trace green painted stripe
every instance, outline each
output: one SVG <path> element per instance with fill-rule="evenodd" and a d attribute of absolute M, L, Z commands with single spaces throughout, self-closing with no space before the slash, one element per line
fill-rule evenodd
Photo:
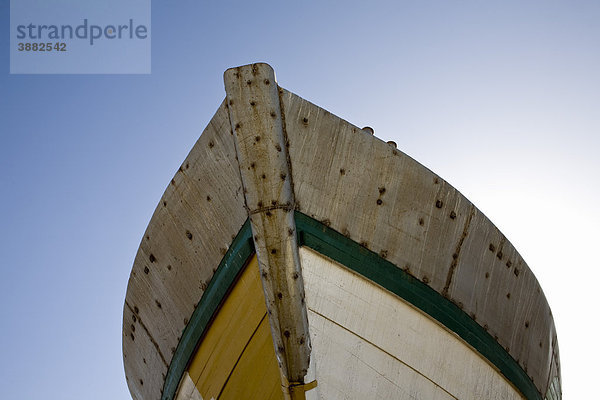
<path fill-rule="evenodd" d="M 222 260 L 182 334 L 181 339 L 174 354 L 168 370 L 163 389 L 162 400 L 173 400 L 180 381 L 189 364 L 206 329 L 225 297 L 249 259 L 254 254 L 254 250 L 249 219 L 247 219 Z"/>
<path fill-rule="evenodd" d="M 433 289 L 375 253 L 363 247 L 334 230 L 300 212 L 295 212 L 295 218 L 298 232 L 299 244 L 309 247 L 360 274 L 400 297 L 421 310 L 457 334 L 487 359 L 529 400 L 541 400 L 542 396 L 526 373 L 502 346 L 498 344 L 494 338 L 457 306 Z"/>
<path fill-rule="evenodd" d="M 457 306 L 436 291 L 375 253 L 363 247 L 334 230 L 300 212 L 295 212 L 295 218 L 299 244 L 309 247 L 360 274 L 400 297 L 436 320 L 458 335 L 487 359 L 529 400 L 542 400 L 542 396 L 525 372 L 503 347 L 499 345 L 494 338 Z M 194 354 L 196 348 L 211 320 L 241 271 L 254 251 L 249 220 L 247 220 L 236 237 L 222 261 L 183 333 L 170 365 L 163 389 L 162 400 L 173 400 L 179 383 Z"/>

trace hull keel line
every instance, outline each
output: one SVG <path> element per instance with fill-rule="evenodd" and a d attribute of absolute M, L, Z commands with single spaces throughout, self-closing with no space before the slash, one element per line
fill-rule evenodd
<path fill-rule="evenodd" d="M 304 399 L 304 388 L 309 388 L 304 381 L 309 366 L 311 349 L 304 289 L 296 233 L 294 214 L 295 203 L 292 178 L 287 147 L 287 140 L 278 87 L 273 69 L 269 65 L 258 63 L 230 69 L 224 73 L 226 100 L 244 193 L 245 203 L 251 224 L 252 234 L 258 260 L 275 351 L 281 375 L 284 397 L 290 399 Z"/>

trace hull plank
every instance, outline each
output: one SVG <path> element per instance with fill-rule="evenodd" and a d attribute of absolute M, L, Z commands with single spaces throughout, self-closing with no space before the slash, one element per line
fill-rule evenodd
<path fill-rule="evenodd" d="M 264 318 L 255 333 L 253 339 L 248 344 L 243 354 L 231 375 L 219 398 L 221 400 L 251 399 L 262 400 L 278 400 L 283 399 L 283 394 L 281 389 L 279 372 L 277 365 L 273 348 L 273 344 L 268 320 Z"/>
<path fill-rule="evenodd" d="M 259 274 L 257 258 L 253 257 L 226 299 L 204 337 L 187 371 L 198 392 L 203 399 L 239 399 L 243 393 L 252 393 L 254 399 L 283 399 L 280 384 L 280 378 L 269 326 L 266 316 L 266 309 Z"/>
<path fill-rule="evenodd" d="M 439 324 L 392 294 L 382 290 L 377 285 L 303 246 L 300 251 L 306 287 L 310 326 L 321 399 L 351 398 L 410 399 L 453 399 L 476 400 L 481 399 L 512 400 L 523 399 L 518 391 L 477 352 Z M 335 367 L 344 364 L 344 369 Z"/>
<path fill-rule="evenodd" d="M 162 386 L 180 337 L 195 308 L 233 238 L 247 219 L 241 183 L 235 159 L 235 145 L 231 134 L 227 111 L 223 102 L 188 156 L 167 187 L 154 213 L 140 245 L 129 280 L 124 308 L 123 329 L 123 351 L 126 376 L 130 390 L 136 399 L 160 399 Z"/>
<path fill-rule="evenodd" d="M 496 227 L 460 193 L 438 176 L 394 147 L 288 91 L 284 90 L 281 96 L 290 144 L 289 150 L 298 210 L 327 225 L 403 269 L 450 300 L 488 331 L 511 355 L 534 383 L 540 393 L 545 393 L 551 373 L 551 344 L 556 341 L 556 333 L 549 306 L 539 284 L 522 258 Z"/>

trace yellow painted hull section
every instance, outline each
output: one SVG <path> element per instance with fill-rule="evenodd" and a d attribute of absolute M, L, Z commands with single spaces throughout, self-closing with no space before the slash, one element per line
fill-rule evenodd
<path fill-rule="evenodd" d="M 206 400 L 215 399 L 264 399 L 268 400 L 283 399 L 280 376 L 274 350 L 259 273 L 257 258 L 253 256 L 218 312 L 201 343 L 187 371 L 202 399 Z"/>

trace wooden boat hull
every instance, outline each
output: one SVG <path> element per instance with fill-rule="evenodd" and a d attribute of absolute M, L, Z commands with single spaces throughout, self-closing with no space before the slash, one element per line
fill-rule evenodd
<path fill-rule="evenodd" d="M 394 147 L 328 112 L 277 86 L 272 69 L 264 63 L 230 69 L 225 75 L 227 96 L 166 190 L 147 229 L 132 270 L 124 308 L 123 353 L 128 384 L 134 399 L 286 398 L 511 399 L 560 399 L 560 367 L 556 335 L 550 309 L 537 281 L 514 247 L 480 211 L 445 181 Z"/>

